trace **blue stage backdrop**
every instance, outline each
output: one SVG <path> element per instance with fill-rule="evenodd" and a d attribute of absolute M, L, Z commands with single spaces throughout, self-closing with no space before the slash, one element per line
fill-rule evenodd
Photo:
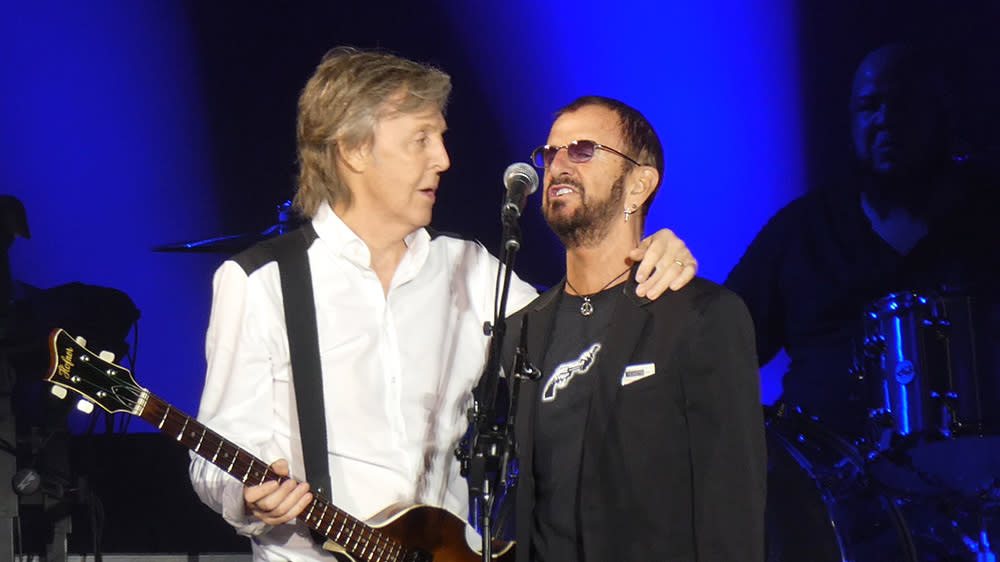
<path fill-rule="evenodd" d="M 209 312 L 211 274 L 218 257 L 151 253 L 151 247 L 199 232 L 218 232 L 217 205 L 212 166 L 213 156 L 199 84 L 198 54 L 180 2 L 119 2 L 22 4 L 6 7 L 0 22 L 0 48 L 6 58 L 0 69 L 0 190 L 17 196 L 25 204 L 32 238 L 16 241 L 10 251 L 15 278 L 38 288 L 48 288 L 76 281 L 120 289 L 130 296 L 141 312 L 136 368 L 139 381 L 190 412 L 196 408 L 204 371 L 203 335 Z"/>
<path fill-rule="evenodd" d="M 0 45 L 7 58 L 0 71 L 0 192 L 18 195 L 27 208 L 33 238 L 16 242 L 10 253 L 16 278 L 42 289 L 74 281 L 123 289 L 141 310 L 137 379 L 190 414 L 196 411 L 204 370 L 203 335 L 209 313 L 211 273 L 222 256 L 152 253 L 154 245 L 234 232 L 233 212 L 266 209 L 288 196 L 294 159 L 293 134 L 294 96 L 325 49 L 342 43 L 386 47 L 403 55 L 440 64 L 453 73 L 456 85 L 449 136 L 456 165 L 444 182 L 437 216 L 452 223 L 496 221 L 502 167 L 544 142 L 553 111 L 582 94 L 617 97 L 645 112 L 659 132 L 666 150 L 666 177 L 650 217 L 649 230 L 668 227 L 680 233 L 701 260 L 701 275 L 721 282 L 767 217 L 806 188 L 797 17 L 793 0 L 766 0 L 752 4 L 720 1 L 697 3 L 625 2 L 608 11 L 608 3 L 512 0 L 501 5 L 476 2 L 439 2 L 408 38 L 388 33 L 376 16 L 335 18 L 328 7 L 295 32 L 257 33 L 281 24 L 232 9 L 222 25 L 207 25 L 192 3 L 123 1 L 8 8 L 0 23 Z M 269 111 L 247 112 L 234 96 L 228 105 L 204 91 L 223 59 L 206 48 L 228 43 L 268 52 L 267 59 L 239 62 L 248 68 L 245 96 L 259 101 L 267 82 L 281 82 Z M 278 143 L 285 152 L 242 155 L 248 166 L 271 165 L 286 182 L 245 200 L 220 170 L 222 155 L 238 144 Z M 521 269 L 528 280 L 551 284 L 562 253 L 533 209 L 525 229 L 527 252 Z M 466 217 L 467 186 L 455 185 L 473 172 L 483 189 L 476 196 L 490 215 Z M 498 145 L 505 162 L 484 153 L 482 166 L 467 160 Z M 766 377 L 765 398 L 770 401 L 778 390 L 773 376 Z M 307 18 L 308 10 L 298 7 L 286 17 Z M 470 108 L 477 108 L 491 128 L 483 128 Z M 279 126 L 257 130 L 277 113 Z M 277 77 L 266 74 L 268 68 L 285 70 Z"/>

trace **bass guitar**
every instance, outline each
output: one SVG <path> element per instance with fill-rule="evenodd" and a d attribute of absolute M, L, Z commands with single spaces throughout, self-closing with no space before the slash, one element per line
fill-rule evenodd
<path fill-rule="evenodd" d="M 114 356 L 108 352 L 94 353 L 87 349 L 85 340 L 73 337 L 60 328 L 50 334 L 51 368 L 46 380 L 53 384 L 53 393 L 62 398 L 71 390 L 110 413 L 126 413 L 139 417 L 247 485 L 257 485 L 272 480 L 282 481 L 286 479 L 273 472 L 267 464 L 137 384 L 129 370 L 114 363 Z M 465 536 L 466 524 L 458 517 L 442 509 L 429 506 L 412 506 L 395 513 L 379 526 L 370 526 L 333 505 L 325 498 L 313 493 L 314 499 L 297 518 L 328 540 L 323 548 L 346 555 L 359 562 L 475 562 L 482 558 L 468 546 Z M 494 547 L 494 559 L 503 562 L 513 562 L 512 542 Z"/>

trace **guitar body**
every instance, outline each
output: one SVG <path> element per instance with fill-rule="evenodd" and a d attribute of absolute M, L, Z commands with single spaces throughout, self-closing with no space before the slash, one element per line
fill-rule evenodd
<path fill-rule="evenodd" d="M 406 508 L 398 512 L 382 525 L 375 526 L 382 534 L 425 554 L 429 557 L 415 559 L 437 562 L 476 562 L 482 560 L 482 556 L 478 551 L 482 545 L 469 545 L 465 536 L 466 524 L 460 518 L 445 510 L 430 506 L 420 505 Z M 514 562 L 513 543 L 494 542 L 492 559 L 501 562 Z M 353 560 L 341 547 L 330 540 L 323 547 Z"/>

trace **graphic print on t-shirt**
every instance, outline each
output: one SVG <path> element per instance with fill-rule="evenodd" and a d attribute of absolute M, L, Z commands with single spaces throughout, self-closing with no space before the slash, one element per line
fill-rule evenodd
<path fill-rule="evenodd" d="M 577 375 L 583 375 L 587 373 L 596 361 L 597 355 L 601 348 L 601 344 L 595 343 L 587 349 L 575 360 L 559 364 L 548 379 L 543 389 L 542 396 L 542 402 L 551 402 L 555 400 L 558 390 L 562 389 L 568 386 L 572 379 Z"/>

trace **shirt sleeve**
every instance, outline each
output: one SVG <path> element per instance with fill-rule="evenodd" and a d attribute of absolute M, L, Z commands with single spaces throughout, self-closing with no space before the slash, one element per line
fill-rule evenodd
<path fill-rule="evenodd" d="M 508 317 L 517 312 L 538 297 L 538 292 L 533 286 L 519 278 L 515 272 L 512 276 L 507 312 Z"/>
<path fill-rule="evenodd" d="M 213 300 L 206 340 L 207 373 L 197 419 L 206 426 L 257 456 L 271 436 L 271 356 L 258 326 L 275 326 L 261 317 L 263 307 L 254 305 L 249 279 L 240 266 L 228 260 L 216 272 L 213 282 Z M 192 451 L 189 472 L 195 492 L 203 502 L 217 512 L 241 534 L 249 536 L 263 533 L 271 527 L 246 515 L 243 498 L 243 483 Z"/>
<path fill-rule="evenodd" d="M 493 307 L 497 293 L 500 287 L 497 283 L 497 272 L 502 262 L 482 245 L 478 245 L 479 253 L 479 293 L 483 298 L 484 311 L 488 311 L 488 318 L 493 318 Z M 514 272 L 512 274 L 505 316 L 509 317 L 519 311 L 535 299 L 538 295 L 538 291 L 530 284 L 524 281 Z"/>
<path fill-rule="evenodd" d="M 685 408 L 690 434 L 692 467 L 695 537 L 699 560 L 714 561 L 742 560 L 762 562 L 764 553 L 764 517 L 766 497 L 766 450 L 763 419 L 751 321 L 739 298 L 728 290 L 708 301 L 692 331 L 688 352 L 690 365 L 684 380 Z"/>

